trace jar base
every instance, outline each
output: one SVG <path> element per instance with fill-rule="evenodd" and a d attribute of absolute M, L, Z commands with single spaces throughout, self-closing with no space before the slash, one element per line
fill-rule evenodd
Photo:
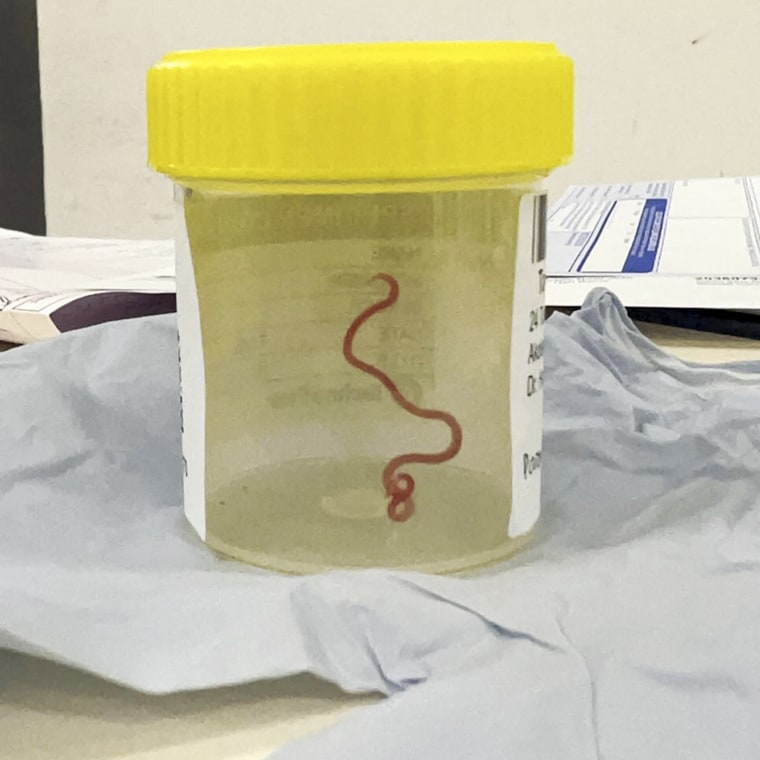
<path fill-rule="evenodd" d="M 527 546 L 532 538 L 532 532 L 521 536 L 508 539 L 501 545 L 495 548 L 465 557 L 418 564 L 413 562 L 404 564 L 383 566 L 382 569 L 446 575 L 468 575 L 507 559 Z M 212 536 L 207 536 L 206 544 L 223 557 L 240 561 L 267 570 L 289 575 L 306 575 L 338 570 L 357 570 L 378 569 L 377 566 L 324 564 L 292 560 L 262 552 L 250 552 L 224 542 Z"/>
<path fill-rule="evenodd" d="M 509 491 L 504 482 L 498 483 L 484 474 L 449 465 L 413 465 L 409 469 L 415 480 L 414 513 L 405 522 L 391 520 L 387 512 L 387 501 L 381 481 L 385 460 L 353 458 L 344 460 L 308 459 L 252 470 L 246 477 L 210 494 L 207 506 L 207 544 L 218 552 L 250 564 L 288 573 L 311 573 L 337 568 L 396 568 L 431 573 L 450 573 L 491 564 L 522 548 L 528 537 L 509 537 Z"/>

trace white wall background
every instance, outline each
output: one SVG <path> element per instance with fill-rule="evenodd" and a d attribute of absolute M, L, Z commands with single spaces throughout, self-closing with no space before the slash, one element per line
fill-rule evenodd
<path fill-rule="evenodd" d="M 554 194 L 571 183 L 760 173 L 760 100 L 757 82 L 760 64 L 760 0 L 450 0 L 38 0 L 48 231 L 54 235 L 165 237 L 172 236 L 170 183 L 146 169 L 144 79 L 147 68 L 167 50 L 217 46 L 415 39 L 522 39 L 554 41 L 576 60 L 576 158 L 572 165 L 554 174 L 550 187 Z"/>

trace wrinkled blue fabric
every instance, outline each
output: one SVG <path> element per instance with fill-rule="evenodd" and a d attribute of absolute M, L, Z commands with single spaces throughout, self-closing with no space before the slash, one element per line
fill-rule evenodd
<path fill-rule="evenodd" d="M 280 576 L 219 559 L 205 549 L 182 517 L 175 323 L 169 316 L 95 327 L 0 355 L 0 646 L 54 659 L 153 694 L 311 671 L 351 692 L 381 691 L 392 698 L 354 712 L 328 731 L 292 743 L 276 755 L 281 760 L 336 758 L 535 759 L 760 758 L 760 362 L 715 366 L 690 365 L 663 353 L 638 332 L 613 294 L 596 290 L 573 316 L 554 315 L 546 325 L 546 410 L 543 466 L 544 510 L 533 546 L 505 563 L 468 579 L 384 571 L 336 572 L 301 578 Z"/>

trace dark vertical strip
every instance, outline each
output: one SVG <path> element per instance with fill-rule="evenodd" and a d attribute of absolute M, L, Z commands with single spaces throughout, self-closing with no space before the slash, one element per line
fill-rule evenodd
<path fill-rule="evenodd" d="M 45 234 L 44 179 L 36 0 L 0 0 L 0 226 L 37 234 Z"/>
<path fill-rule="evenodd" d="M 547 194 L 541 194 L 534 197 L 533 214 L 533 224 L 532 263 L 539 263 L 545 261 L 546 251 L 547 200 Z"/>

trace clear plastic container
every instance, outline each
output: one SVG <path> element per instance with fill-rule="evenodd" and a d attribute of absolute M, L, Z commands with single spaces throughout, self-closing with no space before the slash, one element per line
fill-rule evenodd
<path fill-rule="evenodd" d="M 571 66 L 552 46 L 501 43 L 458 45 L 372 45 L 200 52 L 170 56 L 150 73 L 151 164 L 176 178 L 181 209 L 177 269 L 187 515 L 204 540 L 215 550 L 251 563 L 288 572 L 305 572 L 334 567 L 402 567 L 435 572 L 455 571 L 500 559 L 523 543 L 539 515 L 545 202 L 540 181 L 570 153 Z M 500 162 L 498 131 L 471 124 L 471 117 L 488 117 L 487 96 L 501 81 L 488 66 L 504 62 L 522 78 L 548 65 L 554 87 L 540 95 L 560 122 L 548 130 L 546 158 Z M 262 169 L 257 145 L 244 150 L 241 123 L 254 125 L 258 116 L 241 78 L 268 96 L 275 84 L 295 88 L 287 123 L 281 109 L 259 117 L 271 167 Z M 456 89 L 461 115 L 431 133 L 418 109 L 444 108 L 449 65 L 466 70 Z M 227 98 L 219 135 L 212 139 L 211 118 L 176 104 L 219 97 L 220 86 Z M 378 136 L 375 113 L 395 102 L 406 136 Z M 492 146 L 466 147 L 467 125 Z M 306 79 L 323 97 L 299 101 Z M 313 141 L 321 156 L 309 156 L 302 143 Z M 479 86 L 483 91 L 468 103 L 464 91 Z M 359 152 L 340 143 L 365 138 Z M 452 154 L 461 168 L 451 172 Z"/>

